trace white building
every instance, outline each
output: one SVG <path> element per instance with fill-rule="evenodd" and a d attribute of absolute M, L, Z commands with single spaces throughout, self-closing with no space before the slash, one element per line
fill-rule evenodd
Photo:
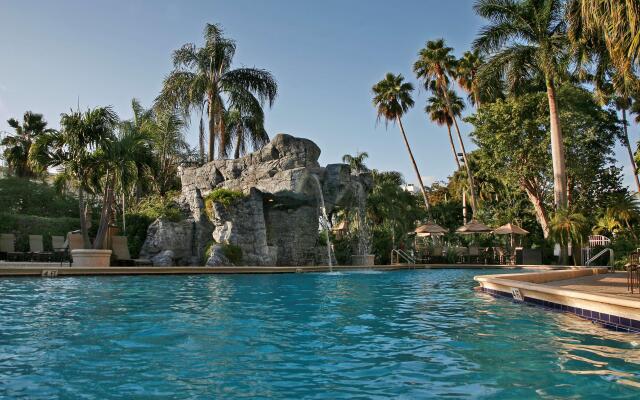
<path fill-rule="evenodd" d="M 413 194 L 417 194 L 421 192 L 420 191 L 419 186 L 412 183 L 407 183 L 409 184 L 401 185 L 402 190 L 409 192 Z"/>

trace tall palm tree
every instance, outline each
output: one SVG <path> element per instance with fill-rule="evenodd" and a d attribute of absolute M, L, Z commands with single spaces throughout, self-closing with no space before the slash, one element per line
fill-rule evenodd
<path fill-rule="evenodd" d="M 395 122 L 398 124 L 402 137 L 412 163 L 414 171 L 419 183 L 427 212 L 430 213 L 430 208 L 425 188 L 403 126 L 402 121 L 402 117 L 414 104 L 411 94 L 413 90 L 413 85 L 408 82 L 404 82 L 404 78 L 401 74 L 395 75 L 391 73 L 387 73 L 384 79 L 373 86 L 372 89 L 374 95 L 373 104 L 377 109 L 378 120 L 384 118 L 386 125 L 390 121 Z"/>
<path fill-rule="evenodd" d="M 566 71 L 568 60 L 566 24 L 563 1 L 559 0 L 477 0 L 474 7 L 477 14 L 489 20 L 489 24 L 482 28 L 474 43 L 474 48 L 491 56 L 483 68 L 498 72 L 505 77 L 510 90 L 514 91 L 529 77 L 538 75 L 544 77 L 549 106 L 551 144 L 554 179 L 554 201 L 557 209 L 567 207 L 567 184 L 564 146 L 556 98 L 556 85 Z"/>
<path fill-rule="evenodd" d="M 157 104 L 164 108 L 177 107 L 186 117 L 194 110 L 207 110 L 209 134 L 208 158 L 211 162 L 215 156 L 215 141 L 220 141 L 219 156 L 222 157 L 228 149 L 227 141 L 229 137 L 226 133 L 225 114 L 230 108 L 253 108 L 258 103 L 261 107 L 265 102 L 272 106 L 277 94 L 277 84 L 271 73 L 263 69 L 249 68 L 231 68 L 236 46 L 234 41 L 223 36 L 222 28 L 215 24 L 206 24 L 204 32 L 205 45 L 199 48 L 191 43 L 184 45 L 173 53 L 174 69 L 164 81 L 163 88 L 157 99 Z"/>
<path fill-rule="evenodd" d="M 448 106 L 441 92 L 436 91 L 434 96 L 429 98 L 425 107 L 425 111 L 433 122 L 440 126 L 446 125 L 448 130 L 448 136 L 453 156 L 458 170 L 461 167 L 456 148 L 453 139 L 451 129 L 453 122 Z M 462 111 L 464 108 L 464 102 L 460 97 L 456 95 L 454 91 L 449 90 L 449 97 L 453 113 L 456 116 L 460 116 Z"/>
<path fill-rule="evenodd" d="M 457 64 L 455 57 L 451 53 L 453 49 L 446 46 L 443 39 L 438 39 L 427 42 L 424 48 L 419 51 L 417 60 L 412 67 L 418 79 L 423 79 L 425 88 L 430 88 L 434 89 L 442 94 L 451 118 L 455 126 L 468 178 L 471 197 L 471 203 L 474 219 L 477 214 L 478 205 L 476 195 L 473 175 L 468 160 L 465 146 L 449 96 L 448 79 L 449 76 L 455 76 L 455 72 Z"/>
<path fill-rule="evenodd" d="M 480 68 L 484 63 L 484 59 L 478 50 L 465 52 L 461 58 L 457 62 L 455 72 L 457 81 L 460 86 L 468 95 L 472 105 L 479 107 L 481 103 L 480 95 L 480 91 L 478 79 L 478 72 Z"/>
<path fill-rule="evenodd" d="M 29 166 L 28 159 L 29 152 L 32 144 L 42 135 L 53 131 L 47 128 L 47 123 L 42 114 L 39 114 L 28 111 L 24 113 L 22 124 L 17 120 L 12 118 L 6 122 L 15 130 L 15 134 L 5 136 L 0 143 L 0 145 L 4 146 L 3 157 L 6 161 L 10 172 L 19 177 L 25 177 L 30 178 L 35 177 L 39 174 Z"/>

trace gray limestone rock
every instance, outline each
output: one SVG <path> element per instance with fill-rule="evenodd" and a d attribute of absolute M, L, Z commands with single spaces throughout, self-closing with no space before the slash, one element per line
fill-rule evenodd
<path fill-rule="evenodd" d="M 190 215 L 185 221 L 173 222 L 157 220 L 150 227 L 140 256 L 151 258 L 167 250 L 173 251 L 173 262 L 178 265 L 205 263 L 205 249 L 214 242 L 212 254 L 206 261 L 206 265 L 230 265 L 229 260 L 222 259 L 221 244 L 237 245 L 242 251 L 242 264 L 260 266 L 285 265 L 307 265 L 326 261 L 326 257 L 319 259 L 318 233 L 321 199 L 323 195 L 328 215 L 337 207 L 348 208 L 363 205 L 372 180 L 368 174 L 353 174 L 347 164 L 332 164 L 323 169 L 319 164 L 320 149 L 311 140 L 280 134 L 260 150 L 238 159 L 215 160 L 198 167 L 180 168 L 182 188 L 179 204 Z M 242 192 L 244 196 L 228 206 L 214 202 L 207 214 L 205 197 L 213 191 L 221 188 Z"/>
<path fill-rule="evenodd" d="M 210 254 L 205 264 L 207 266 L 215 267 L 216 266 L 231 266 L 232 264 L 230 260 L 225 256 L 222 249 L 222 245 L 212 245 L 210 249 Z"/>

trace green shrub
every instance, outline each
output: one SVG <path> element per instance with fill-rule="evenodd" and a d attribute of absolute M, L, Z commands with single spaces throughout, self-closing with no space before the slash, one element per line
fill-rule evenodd
<path fill-rule="evenodd" d="M 355 253 L 353 253 L 353 247 L 352 240 L 348 235 L 339 239 L 334 237 L 332 240 L 333 247 L 336 260 L 340 265 L 349 265 L 351 262 L 351 255 Z"/>
<path fill-rule="evenodd" d="M 224 255 L 232 264 L 237 265 L 241 265 L 243 256 L 242 254 L 242 250 L 239 246 L 230 244 L 223 244 L 221 250 Z"/>
<path fill-rule="evenodd" d="M 5 213 L 33 215 L 44 217 L 62 217 L 79 218 L 78 200 L 72 196 L 60 193 L 52 186 L 45 183 L 31 181 L 27 179 L 12 177 L 9 177 L 0 179 L 0 210 Z"/>
<path fill-rule="evenodd" d="M 183 219 L 184 215 L 175 200 L 176 193 L 169 193 L 165 196 L 157 195 L 151 195 L 142 199 L 137 205 L 133 207 L 131 213 L 147 217 L 152 221 L 160 217 L 173 222 L 177 222 Z"/>
<path fill-rule="evenodd" d="M 28 235 L 43 235 L 45 250 L 51 250 L 51 236 L 65 236 L 70 231 L 79 229 L 80 225 L 79 218 L 61 217 L 56 218 L 10 213 L 0 213 L 0 233 L 12 233 L 16 235 L 16 251 L 29 251 L 29 246 Z"/>
<path fill-rule="evenodd" d="M 231 190 L 223 188 L 219 188 L 214 190 L 205 196 L 204 199 L 206 210 L 210 218 L 212 217 L 213 213 L 213 204 L 216 203 L 220 204 L 227 208 L 232 205 L 239 200 L 245 197 L 245 196 L 242 192 L 238 191 Z"/>
<path fill-rule="evenodd" d="M 126 216 L 126 233 L 129 251 L 131 256 L 134 258 L 138 258 L 141 249 L 147 235 L 147 230 L 149 226 L 155 219 L 143 214 L 136 214 L 128 213 Z M 121 231 L 122 233 L 122 228 L 120 225 Z"/>

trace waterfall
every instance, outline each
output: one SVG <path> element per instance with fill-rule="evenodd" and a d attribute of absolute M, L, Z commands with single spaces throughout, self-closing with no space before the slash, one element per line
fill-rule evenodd
<path fill-rule="evenodd" d="M 366 197 L 362 185 L 358 182 L 357 197 L 357 210 L 358 226 L 356 231 L 357 239 L 357 255 L 361 255 L 363 256 L 371 254 L 371 242 L 372 236 L 370 227 L 366 220 Z"/>
<path fill-rule="evenodd" d="M 330 271 L 331 272 L 333 271 L 332 267 L 332 257 L 330 236 L 329 229 L 330 231 L 329 219 L 326 210 L 324 198 L 321 184 L 319 179 L 317 175 L 311 174 L 316 184 L 319 194 L 320 198 L 322 215 L 324 219 L 324 224 L 322 224 L 326 231 L 326 236 L 328 260 Z"/>

